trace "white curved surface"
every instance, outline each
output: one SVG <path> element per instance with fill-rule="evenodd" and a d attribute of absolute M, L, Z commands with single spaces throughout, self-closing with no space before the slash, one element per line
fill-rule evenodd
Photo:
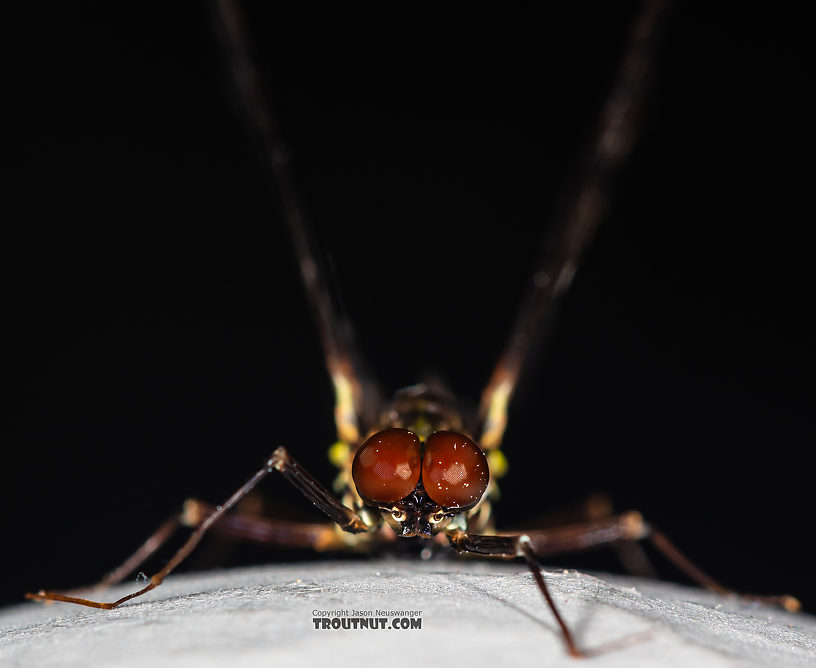
<path fill-rule="evenodd" d="M 452 666 L 526 665 L 581 666 L 567 656 L 555 624 L 528 571 L 518 564 L 454 561 L 438 562 L 381 560 L 356 562 L 291 564 L 172 576 L 160 588 L 111 612 L 60 604 L 23 604 L 0 611 L 0 666 L 206 667 L 233 664 L 243 667 L 380 665 L 387 666 L 445 665 Z M 694 589 L 664 583 L 611 576 L 596 577 L 571 571 L 547 574 L 548 585 L 581 647 L 594 655 L 585 665 L 601 667 L 669 666 L 726 667 L 816 665 L 816 621 L 813 617 L 742 603 Z M 312 611 L 388 610 L 421 610 L 421 630 L 315 630 Z M 109 601 L 133 588 L 118 587 L 103 598 Z"/>

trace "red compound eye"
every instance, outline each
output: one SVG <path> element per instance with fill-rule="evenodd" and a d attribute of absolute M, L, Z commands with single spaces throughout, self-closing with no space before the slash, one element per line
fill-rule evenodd
<path fill-rule="evenodd" d="M 467 437 L 456 432 L 440 431 L 431 435 L 426 441 L 422 469 L 422 477 L 425 490 L 434 502 L 445 508 L 459 508 L 466 509 L 475 505 L 483 495 L 488 485 L 489 471 L 486 457 L 477 444 Z"/>
<path fill-rule="evenodd" d="M 374 434 L 363 443 L 356 453 L 352 467 L 352 477 L 358 492 L 365 500 L 380 503 L 393 503 L 413 492 L 419 481 L 421 470 L 419 438 L 410 430 L 398 428 L 390 428 Z"/>

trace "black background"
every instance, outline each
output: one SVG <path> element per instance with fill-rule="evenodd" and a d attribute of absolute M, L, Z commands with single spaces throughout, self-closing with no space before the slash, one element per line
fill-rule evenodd
<path fill-rule="evenodd" d="M 25 147 L 13 177 L 3 248 L 10 361 L 3 479 L 3 602 L 16 602 L 26 590 L 88 583 L 117 563 L 188 495 L 220 502 L 283 443 L 327 483 L 334 474 L 324 455 L 333 438 L 331 390 L 279 211 L 238 116 L 205 6 L 73 4 L 40 8 L 9 23 L 15 34 L 11 105 L 20 112 L 11 134 Z M 514 404 L 505 449 L 511 465 L 498 510 L 500 525 L 512 525 L 604 490 L 620 509 L 637 507 L 711 573 L 742 591 L 798 594 L 813 612 L 816 600 L 810 557 L 813 426 L 811 301 L 812 175 L 804 27 L 790 5 L 712 10 L 709 3 L 690 3 L 675 10 L 661 45 L 659 75 L 650 95 L 637 147 L 616 189 L 612 208 L 566 299 L 556 336 Z M 388 391 L 415 382 L 426 368 L 440 371 L 456 391 L 475 403 L 507 334 L 531 260 L 578 149 L 585 144 L 614 73 L 636 5 L 625 3 L 565 3 L 542 12 L 532 4 L 483 10 L 458 5 L 344 8 L 249 8 L 248 16 L 268 89 L 295 157 L 296 174 L 366 356 Z M 271 506 L 310 514 L 309 505 L 276 479 L 265 485 Z M 247 551 L 223 563 L 286 558 L 278 553 Z M 563 566 L 615 568 L 615 560 L 564 559 Z"/>

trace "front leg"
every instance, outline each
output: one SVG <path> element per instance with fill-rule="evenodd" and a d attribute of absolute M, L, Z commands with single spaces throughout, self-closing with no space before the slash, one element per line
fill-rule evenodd
<path fill-rule="evenodd" d="M 113 609 L 127 601 L 142 595 L 159 586 L 163 581 L 195 548 L 208 530 L 243 498 L 264 478 L 273 471 L 278 471 L 322 511 L 345 531 L 352 533 L 360 533 L 371 529 L 358 514 L 335 499 L 327 489 L 291 457 L 286 449 L 281 446 L 274 451 L 263 468 L 259 470 L 221 505 L 212 510 L 195 529 L 186 541 L 164 567 L 150 578 L 149 583 L 143 588 L 112 602 L 101 602 L 42 590 L 36 593 L 26 593 L 26 598 L 39 601 L 62 601 L 102 609 Z"/>
<path fill-rule="evenodd" d="M 563 638 L 571 655 L 577 657 L 586 656 L 577 647 L 571 633 L 559 612 L 546 586 L 538 561 L 539 557 L 580 552 L 600 547 L 620 545 L 646 539 L 670 561 L 701 587 L 720 593 L 736 595 L 756 601 L 779 606 L 791 612 L 798 611 L 802 606 L 795 597 L 787 595 L 763 596 L 739 594 L 724 586 L 700 569 L 673 544 L 666 536 L 649 525 L 638 511 L 630 511 L 609 518 L 578 524 L 512 535 L 479 535 L 460 530 L 450 530 L 445 534 L 453 548 L 460 552 L 507 558 L 522 557 L 530 569 L 541 592 L 560 626 Z"/>
<path fill-rule="evenodd" d="M 584 654 L 577 646 L 571 632 L 562 617 L 546 585 L 530 537 L 526 535 L 506 536 L 494 536 L 473 534 L 460 530 L 453 530 L 445 533 L 449 541 L 456 551 L 504 558 L 523 557 L 533 575 L 540 590 L 551 610 L 559 626 L 569 654 L 576 658 L 584 658 Z"/>
<path fill-rule="evenodd" d="M 368 531 L 373 528 L 368 526 L 359 515 L 336 499 L 328 489 L 291 457 L 286 449 L 282 446 L 276 449 L 268 462 L 267 466 L 278 471 L 318 508 L 345 531 L 352 533 L 358 533 Z"/>

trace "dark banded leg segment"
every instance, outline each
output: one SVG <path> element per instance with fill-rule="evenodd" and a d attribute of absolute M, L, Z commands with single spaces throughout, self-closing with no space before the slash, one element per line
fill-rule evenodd
<path fill-rule="evenodd" d="M 313 549 L 319 551 L 342 549 L 346 547 L 336 532 L 334 523 L 319 523 L 297 522 L 267 518 L 262 516 L 244 514 L 239 512 L 225 515 L 210 528 L 213 533 L 238 540 L 280 547 Z M 115 569 L 106 574 L 100 583 L 92 588 L 108 587 L 119 584 L 154 554 L 181 528 L 195 529 L 218 509 L 214 506 L 198 499 L 186 499 L 180 513 L 169 518 L 125 561 Z"/>
<path fill-rule="evenodd" d="M 756 601 L 767 604 L 777 606 L 789 612 L 797 612 L 802 609 L 801 602 L 795 597 L 787 594 L 777 595 L 767 595 L 745 594 L 733 590 L 722 585 L 700 569 L 671 542 L 665 534 L 645 525 L 648 529 L 647 538 L 651 544 L 679 569 L 694 581 L 704 588 L 718 593 L 734 595 L 752 601 Z"/>
<path fill-rule="evenodd" d="M 130 600 L 146 593 L 159 586 L 163 581 L 196 547 L 207 531 L 254 488 L 264 478 L 275 470 L 279 472 L 346 532 L 359 533 L 369 529 L 360 516 L 333 497 L 329 491 L 295 461 L 282 446 L 274 451 L 264 467 L 259 470 L 221 505 L 217 507 L 201 521 L 186 541 L 164 567 L 151 577 L 146 586 L 113 602 L 101 602 L 42 590 L 36 593 L 27 593 L 25 597 L 32 600 L 66 602 L 101 609 L 113 609 Z M 166 523 L 116 572 L 120 571 L 139 557 L 146 558 L 171 534 L 175 527 Z M 151 541 L 158 535 L 158 541 Z"/>
<path fill-rule="evenodd" d="M 223 517 L 211 530 L 218 535 L 242 541 L 278 547 L 291 548 L 312 549 L 319 552 L 329 550 L 342 550 L 348 547 L 336 531 L 336 523 L 299 522 L 269 518 L 258 515 L 242 514 L 240 510 Z M 215 507 L 197 499 L 188 499 L 185 503 L 184 514 L 189 527 L 193 528 L 211 513 L 215 511 Z"/>
<path fill-rule="evenodd" d="M 172 516 L 156 529 L 132 555 L 119 566 L 104 576 L 98 586 L 107 587 L 119 584 L 164 545 L 183 525 L 184 512 Z"/>
<path fill-rule="evenodd" d="M 691 580 L 703 588 L 719 593 L 733 595 L 750 600 L 778 606 L 793 613 L 802 607 L 795 597 L 788 595 L 764 595 L 742 594 L 724 586 L 697 566 L 685 555 L 662 533 L 650 526 L 638 511 L 629 511 L 606 519 L 554 528 L 542 531 L 530 531 L 525 533 L 531 541 L 536 554 L 540 557 L 574 553 L 607 546 L 612 546 L 646 540 L 668 560 Z"/>
<path fill-rule="evenodd" d="M 520 557 L 524 559 L 559 626 L 569 654 L 577 659 L 585 656 L 578 648 L 571 632 L 559 612 L 544 580 L 538 560 L 529 536 L 525 535 L 507 536 L 494 536 L 473 534 L 460 530 L 455 530 L 446 534 L 449 541 L 453 548 L 460 552 L 503 558 L 511 558 Z"/>

